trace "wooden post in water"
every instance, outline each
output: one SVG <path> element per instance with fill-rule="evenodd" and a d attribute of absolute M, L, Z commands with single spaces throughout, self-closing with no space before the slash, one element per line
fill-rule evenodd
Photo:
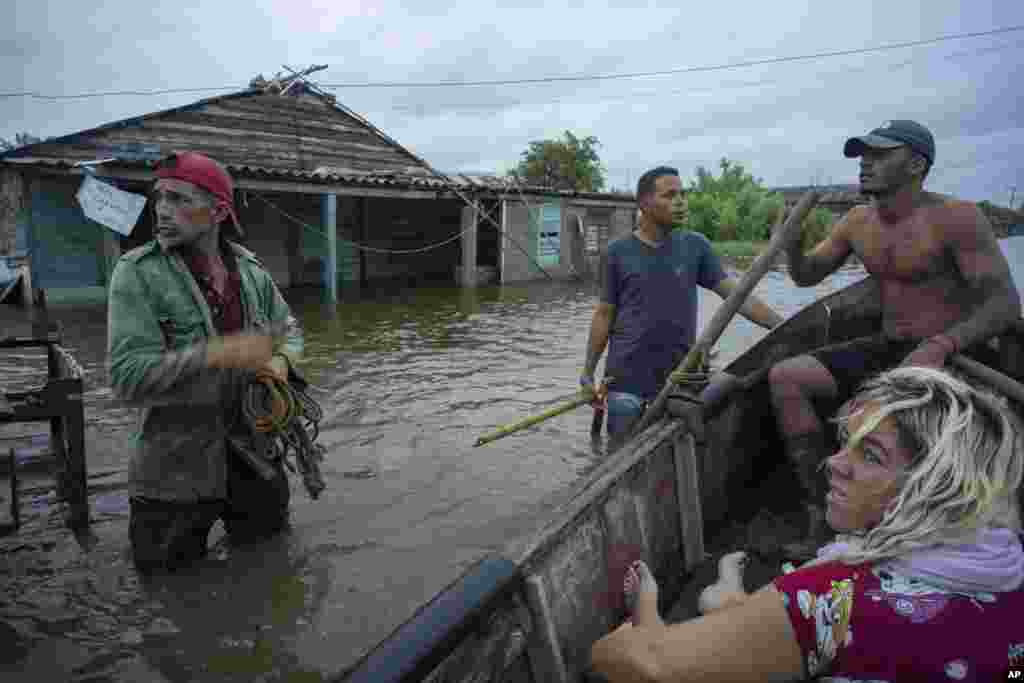
<path fill-rule="evenodd" d="M 462 250 L 460 287 L 471 288 L 477 285 L 476 273 L 477 268 L 479 204 L 475 202 L 473 205 L 464 206 L 461 211 L 461 225 L 462 231 L 461 242 Z"/>
<path fill-rule="evenodd" d="M 337 212 L 337 198 L 335 194 L 325 192 L 321 197 L 321 213 L 322 217 L 321 224 L 326 236 L 327 246 L 327 251 L 325 273 L 325 292 L 328 302 L 333 304 L 338 302 L 338 272 L 336 216 Z"/>

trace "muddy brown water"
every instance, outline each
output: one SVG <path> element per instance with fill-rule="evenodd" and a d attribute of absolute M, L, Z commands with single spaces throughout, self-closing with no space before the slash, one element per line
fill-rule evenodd
<path fill-rule="evenodd" d="M 0 537 L 0 679 L 7 681 L 322 681 L 339 674 L 481 556 L 538 527 L 541 520 L 569 497 L 575 483 L 604 457 L 603 444 L 590 442 L 590 409 L 581 409 L 480 448 L 471 447 L 476 438 L 498 426 L 548 409 L 574 392 L 596 295 L 591 283 L 538 283 L 471 290 L 443 287 L 381 291 L 328 307 L 314 290 L 285 293 L 307 331 L 304 370 L 324 411 L 320 441 L 329 448 L 324 470 L 328 488 L 317 502 L 309 499 L 298 479 L 293 479 L 292 528 L 279 538 L 256 546 L 231 547 L 218 524 L 211 536 L 211 557 L 196 567 L 159 580 L 141 581 L 128 558 L 126 468 L 134 411 L 112 401 L 104 368 L 106 310 L 103 304 L 51 304 L 51 317 L 61 321 L 66 344 L 87 371 L 86 414 L 91 528 L 77 536 L 64 526 L 40 426 L 0 426 L 0 454 L 14 446 L 19 458 L 21 528 Z M 769 272 L 754 291 L 786 316 L 817 298 L 863 277 L 863 271 L 847 270 L 814 288 L 795 289 L 782 273 Z M 0 352 L 0 380 L 7 391 L 42 383 L 46 373 L 42 354 Z M 724 334 L 716 364 L 725 364 L 762 336 L 762 329 L 736 318 Z M 29 333 L 28 319 L 14 308 L 0 312 L 1 336 Z M 700 324 L 708 322 L 721 300 L 701 290 Z M 8 514 L 8 482 L 0 478 L 0 520 Z"/>

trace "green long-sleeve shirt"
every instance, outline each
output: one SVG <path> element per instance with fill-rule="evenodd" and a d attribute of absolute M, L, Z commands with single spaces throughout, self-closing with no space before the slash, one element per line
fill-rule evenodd
<path fill-rule="evenodd" d="M 176 250 L 164 251 L 155 240 L 122 255 L 112 273 L 109 294 L 108 325 L 108 359 L 113 395 L 140 408 L 132 446 L 130 473 L 130 495 L 182 502 L 226 498 L 227 463 L 226 436 L 237 404 L 240 371 L 212 369 L 205 366 L 205 347 L 208 339 L 218 335 L 207 302 L 183 259 Z M 274 349 L 297 361 L 303 352 L 303 332 L 268 272 L 251 251 L 229 241 L 240 273 L 244 328 L 249 329 L 283 328 Z"/>

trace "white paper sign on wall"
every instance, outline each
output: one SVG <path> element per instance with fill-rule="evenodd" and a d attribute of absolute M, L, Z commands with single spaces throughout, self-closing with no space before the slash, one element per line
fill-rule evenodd
<path fill-rule="evenodd" d="M 85 178 L 77 194 L 77 199 L 87 217 L 125 236 L 130 235 L 147 201 L 145 196 L 126 192 L 90 176 Z"/>

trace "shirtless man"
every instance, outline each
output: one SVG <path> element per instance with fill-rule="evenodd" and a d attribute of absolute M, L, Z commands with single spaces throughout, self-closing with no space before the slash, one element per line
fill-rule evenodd
<path fill-rule="evenodd" d="M 846 158 L 860 157 L 860 191 L 872 199 L 871 205 L 852 208 L 822 243 L 805 255 L 798 239 L 787 245 L 789 272 L 795 285 L 815 286 L 855 254 L 880 287 L 883 323 L 880 333 L 783 361 L 772 368 L 769 375 L 773 405 L 788 457 L 796 467 L 809 499 L 810 528 L 806 542 L 786 549 L 794 559 L 806 559 L 823 540 L 826 530 L 821 504 L 826 485 L 819 466 L 832 451 L 813 403 L 821 401 L 830 406 L 850 395 L 862 379 L 899 364 L 942 367 L 951 353 L 960 352 L 991 364 L 994 352 L 983 342 L 1000 333 L 1022 313 L 1020 299 L 989 222 L 974 204 L 923 191 L 922 184 L 936 158 L 933 134 L 913 120 L 888 121 L 867 135 L 847 139 L 843 150 Z"/>

